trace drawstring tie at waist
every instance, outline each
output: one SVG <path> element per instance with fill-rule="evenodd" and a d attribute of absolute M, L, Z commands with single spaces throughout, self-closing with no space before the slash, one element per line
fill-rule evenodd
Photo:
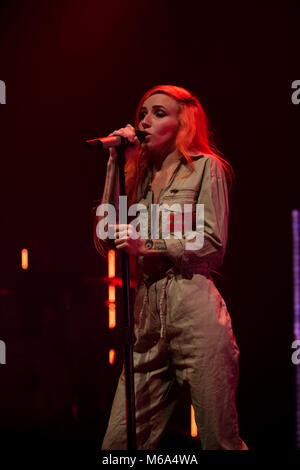
<path fill-rule="evenodd" d="M 164 279 L 163 277 L 162 290 L 161 295 L 159 301 L 159 315 L 161 324 L 160 335 L 161 338 L 166 338 L 166 319 L 167 297 L 166 293 L 167 285 L 169 280 L 174 277 L 174 273 L 169 273 Z M 145 315 L 146 313 L 145 306 L 148 302 L 149 305 L 149 295 L 148 290 L 150 286 L 144 281 L 143 281 L 146 290 L 144 295 L 142 307 L 138 317 L 139 319 L 139 324 L 138 328 L 140 332 L 146 320 Z M 166 300 L 164 304 L 164 299 Z"/>
<path fill-rule="evenodd" d="M 193 275 L 197 273 L 209 276 L 209 271 L 208 264 L 201 265 L 193 265 L 187 266 L 183 268 L 178 273 L 175 269 L 171 269 L 164 274 L 162 286 L 162 290 L 161 295 L 159 301 L 159 315 L 161 324 L 160 335 L 161 338 L 166 338 L 166 326 L 167 296 L 166 291 L 169 280 L 175 277 L 176 274 L 180 274 L 186 278 L 191 279 Z M 138 329 L 140 333 L 146 321 L 146 314 L 145 305 L 148 304 L 149 306 L 149 295 L 148 290 L 151 285 L 155 282 L 159 282 L 159 279 L 155 281 L 147 281 L 143 278 L 142 282 L 145 286 L 145 292 L 142 305 L 140 312 L 138 316 Z"/>
<path fill-rule="evenodd" d="M 168 280 L 175 276 L 173 275 L 175 274 L 168 274 L 168 275 L 163 281 L 162 287 L 162 291 L 159 303 L 159 314 L 161 323 L 160 336 L 162 338 L 166 338 L 166 317 L 167 299 L 166 290 L 168 282 Z M 165 309 L 163 309 L 163 305 L 164 297 L 166 301 L 165 304 Z"/>

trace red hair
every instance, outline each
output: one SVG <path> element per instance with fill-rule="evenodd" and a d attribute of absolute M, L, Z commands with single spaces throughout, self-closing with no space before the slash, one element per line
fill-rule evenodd
<path fill-rule="evenodd" d="M 196 96 L 192 94 L 184 88 L 172 85 L 160 85 L 152 88 L 145 93 L 138 104 L 135 116 L 135 128 L 138 128 L 140 112 L 142 106 L 146 99 L 155 94 L 161 93 L 166 94 L 174 98 L 177 102 L 179 106 L 178 118 L 179 128 L 176 140 L 176 146 L 178 150 L 184 157 L 188 163 L 191 173 L 194 169 L 190 152 L 198 154 L 208 154 L 212 157 L 218 159 L 224 169 L 231 186 L 234 175 L 233 169 L 228 162 L 221 157 L 221 153 L 216 147 L 212 138 L 212 133 L 208 125 L 208 120 L 204 110 Z M 128 197 L 128 205 L 133 204 L 136 200 L 136 195 L 137 189 L 144 177 L 149 163 L 146 156 L 145 150 L 141 149 L 127 161 L 125 166 L 126 184 L 126 193 Z"/>
<path fill-rule="evenodd" d="M 184 88 L 172 85 L 160 85 L 152 88 L 145 93 L 138 104 L 135 116 L 135 127 L 137 130 L 140 119 L 140 111 L 145 100 L 154 94 L 161 93 L 166 94 L 174 98 L 177 102 L 179 106 L 178 118 L 179 128 L 176 139 L 176 147 L 186 160 L 190 171 L 194 171 L 193 161 L 189 153 L 204 154 L 216 159 L 220 162 L 231 185 L 234 177 L 234 173 L 230 164 L 221 157 L 221 153 L 216 147 L 213 141 L 212 132 L 209 128 L 206 114 L 197 97 Z M 138 185 L 143 181 L 149 165 L 146 150 L 141 147 L 138 152 L 130 157 L 125 166 L 125 174 L 126 194 L 128 198 L 128 206 L 136 202 Z M 95 247 L 100 253 L 105 256 L 105 251 L 102 246 L 103 242 L 97 238 L 96 231 L 97 218 L 95 215 L 93 235 Z"/>

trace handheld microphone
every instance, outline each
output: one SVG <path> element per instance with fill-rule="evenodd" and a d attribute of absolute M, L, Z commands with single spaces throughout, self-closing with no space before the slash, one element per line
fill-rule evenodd
<path fill-rule="evenodd" d="M 127 139 L 122 136 L 116 135 L 110 135 L 110 136 L 93 139 L 89 140 L 85 140 L 85 143 L 89 146 L 97 146 L 101 148 L 101 149 L 105 149 L 111 147 L 116 147 L 120 145 L 124 140 L 126 144 L 131 145 L 135 145 Z M 141 144 L 145 139 L 148 133 L 138 130 L 135 130 L 136 135 Z"/>

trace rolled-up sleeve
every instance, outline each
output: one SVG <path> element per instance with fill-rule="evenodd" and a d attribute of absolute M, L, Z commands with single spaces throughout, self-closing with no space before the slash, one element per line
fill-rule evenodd
<path fill-rule="evenodd" d="M 166 240 L 168 255 L 176 265 L 196 264 L 200 264 L 204 262 L 208 263 L 210 269 L 216 268 L 222 264 L 227 242 L 229 209 L 227 181 L 225 171 L 220 161 L 217 158 L 211 157 L 206 160 L 201 177 L 201 181 L 197 200 L 197 204 L 204 204 L 204 231 L 203 244 L 200 249 L 193 250 L 187 248 L 187 241 L 185 236 L 181 239 L 177 239 L 173 236 Z M 193 239 L 188 239 L 189 243 L 193 243 Z"/>

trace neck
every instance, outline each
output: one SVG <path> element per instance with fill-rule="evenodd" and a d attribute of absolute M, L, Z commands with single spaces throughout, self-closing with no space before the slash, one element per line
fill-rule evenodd
<path fill-rule="evenodd" d="M 174 151 L 165 154 L 161 153 L 157 154 L 151 154 L 150 156 L 150 160 L 152 163 L 154 173 L 166 170 L 172 166 L 180 159 L 181 155 L 177 149 L 176 147 Z"/>

